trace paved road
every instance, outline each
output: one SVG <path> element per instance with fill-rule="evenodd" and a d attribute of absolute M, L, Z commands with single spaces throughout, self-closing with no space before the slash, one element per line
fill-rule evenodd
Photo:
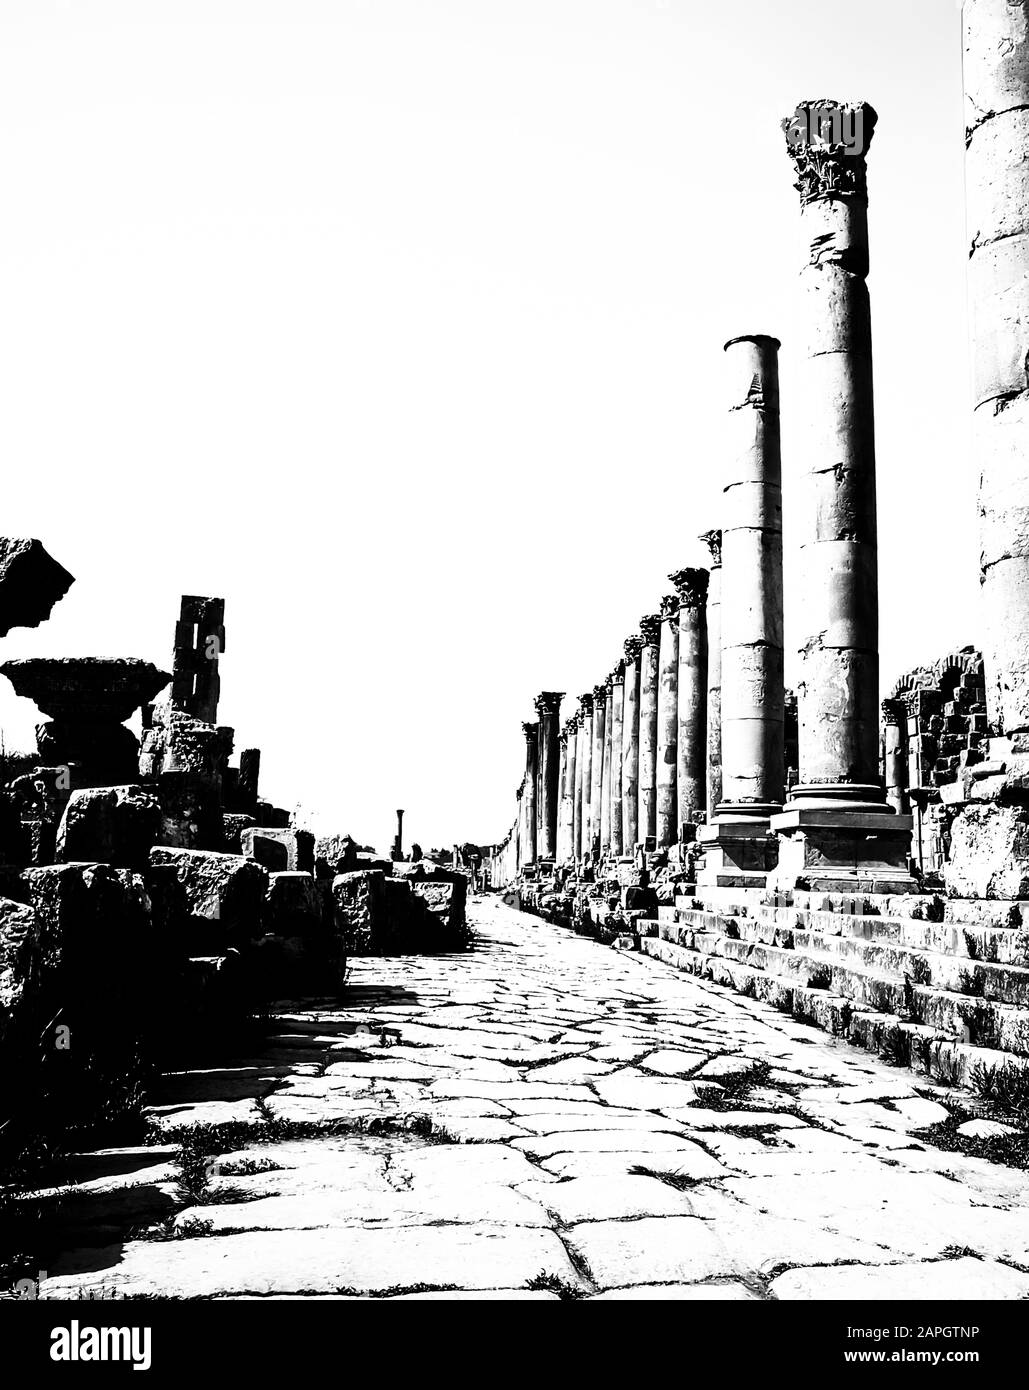
<path fill-rule="evenodd" d="M 173 1216 L 182 1240 L 137 1240 L 68 1251 L 42 1287 L 44 1297 L 138 1293 L 207 1297 L 312 1296 L 749 1299 L 869 1298 L 1024 1298 L 1029 1295 L 1029 1190 L 1024 1173 L 928 1147 L 913 1135 L 946 1114 L 916 1078 L 757 1003 L 648 959 L 599 946 L 488 899 L 472 903 L 477 949 L 463 956 L 356 961 L 346 1007 L 290 1013 L 263 1056 L 223 1070 L 175 1077 L 158 1119 L 164 1126 L 236 1120 L 265 1135 L 268 1115 L 299 1123 L 282 1143 L 247 1143 L 220 1163 L 206 1201 Z M 85 1193 L 101 1203 L 172 1201 L 172 1148 L 99 1155 Z M 401 1117 L 413 1132 L 322 1135 L 317 1125 L 359 1119 L 371 1126 Z"/>

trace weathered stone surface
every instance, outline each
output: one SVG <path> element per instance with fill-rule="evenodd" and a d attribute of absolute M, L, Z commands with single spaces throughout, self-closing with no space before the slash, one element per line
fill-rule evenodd
<path fill-rule="evenodd" d="M 150 861 L 153 866 L 171 866 L 185 891 L 191 939 L 194 947 L 189 954 L 221 954 L 229 947 L 238 947 L 260 934 L 261 917 L 268 886 L 267 871 L 252 860 L 214 852 L 176 848 L 156 847 L 151 851 Z"/>
<path fill-rule="evenodd" d="M 332 883 L 336 930 L 343 944 L 343 949 L 347 957 L 383 953 L 387 948 L 389 935 L 383 874 L 379 871 L 359 871 L 337 874 Z"/>
<path fill-rule="evenodd" d="M 6 1018 L 21 995 L 26 972 L 20 966 L 25 945 L 33 930 L 34 916 L 32 909 L 24 904 L 0 897 L 0 1034 L 3 1029 Z"/>
<path fill-rule="evenodd" d="M 769 1289 L 776 1298 L 829 1301 L 936 1300 L 976 1301 L 1025 1299 L 1029 1294 L 1029 1276 L 995 1262 L 962 1258 L 935 1262 L 917 1262 L 892 1265 L 824 1267 L 791 1270 L 774 1279 Z"/>
<path fill-rule="evenodd" d="M 13 627 L 37 627 L 49 617 L 54 606 L 67 592 L 74 580 L 73 576 L 51 557 L 40 542 L 35 539 L 0 537 L 0 636 L 6 636 Z"/>
<path fill-rule="evenodd" d="M 1015 898 L 1029 896 L 1029 811 L 1022 808 L 986 804 L 965 806 L 952 825 L 950 859 L 944 870 L 948 892 L 954 897 Z"/>
<path fill-rule="evenodd" d="M 151 792 L 140 786 L 116 786 L 76 791 L 71 794 L 57 831 L 55 852 L 58 862 L 81 861 L 98 861 L 126 868 L 142 869 L 148 864 L 150 851 L 160 834 L 162 822 L 161 804 Z"/>
<path fill-rule="evenodd" d="M 67 720 L 53 720 L 35 726 L 40 763 L 55 766 L 77 765 L 74 784 L 78 787 L 116 783 L 130 783 L 138 777 L 139 743 L 130 729 L 119 723 L 85 724 Z"/>
<path fill-rule="evenodd" d="M 314 837 L 308 832 L 294 828 L 278 829 L 263 827 L 242 829 L 240 837 L 241 851 L 244 856 L 255 859 L 272 872 L 286 871 L 311 873 L 314 869 Z"/>
<path fill-rule="evenodd" d="M 316 871 L 320 876 L 333 877 L 338 874 L 350 873 L 357 869 L 357 861 L 358 845 L 349 835 L 321 837 L 316 841 L 315 848 Z"/>
<path fill-rule="evenodd" d="M 172 677 L 149 662 L 133 658 L 114 659 L 86 657 L 82 658 L 29 658 L 9 661 L 0 666 L 18 694 L 33 701 L 42 712 L 52 719 L 77 724 L 123 723 L 143 704 L 152 700 Z"/>
<path fill-rule="evenodd" d="M 411 886 L 414 895 L 438 921 L 448 936 L 452 937 L 456 946 L 465 927 L 465 916 L 467 881 L 462 875 L 454 874 L 449 882 L 441 882 L 436 879 L 413 882 Z"/>
<path fill-rule="evenodd" d="M 252 815 L 240 813 L 222 813 L 223 848 L 225 852 L 235 854 L 242 854 L 241 840 L 242 832 L 256 823 Z"/>

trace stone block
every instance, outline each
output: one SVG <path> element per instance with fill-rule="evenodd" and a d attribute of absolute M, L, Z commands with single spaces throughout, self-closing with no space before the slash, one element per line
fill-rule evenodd
<path fill-rule="evenodd" d="M 177 772 L 164 772 L 158 777 L 155 788 L 162 812 L 162 822 L 159 840 L 162 845 L 175 848 L 220 851 L 224 849 L 224 831 L 218 783 L 206 777 Z"/>
<path fill-rule="evenodd" d="M 455 875 L 453 880 L 448 882 L 433 879 L 413 882 L 410 887 L 414 897 L 431 913 L 443 930 L 443 941 L 452 942 L 453 948 L 462 945 L 464 938 L 467 883 L 463 876 Z"/>
<path fill-rule="evenodd" d="M 191 948 L 189 954 L 222 955 L 229 947 L 240 948 L 261 934 L 261 922 L 268 885 L 268 872 L 253 860 L 221 853 L 181 848 L 155 847 L 151 852 L 151 864 L 173 866 L 185 892 Z"/>
<path fill-rule="evenodd" d="M 148 662 L 134 658 L 29 658 L 9 661 L 0 666 L 18 694 L 33 701 L 48 718 L 73 724 L 122 724 L 143 704 L 150 701 L 171 679 L 170 675 Z"/>
<path fill-rule="evenodd" d="M 26 971 L 20 966 L 34 925 L 34 913 L 30 907 L 6 898 L 0 898 L 0 1037 L 3 1033 L 5 1021 L 21 995 L 26 977 Z"/>
<path fill-rule="evenodd" d="M 317 839 L 315 846 L 315 871 L 319 877 L 332 878 L 339 874 L 349 873 L 357 869 L 357 858 L 358 848 L 356 842 L 349 836 L 334 835 Z"/>
<path fill-rule="evenodd" d="M 945 881 L 949 896 L 963 898 L 1021 898 L 1029 896 L 1029 809 L 985 803 L 967 805 L 957 816 L 952 824 L 950 861 L 945 865 Z"/>
<path fill-rule="evenodd" d="M 242 831 L 240 838 L 241 852 L 244 856 L 255 859 L 273 872 L 287 871 L 313 873 L 314 867 L 314 838 L 309 832 L 290 828 L 284 829 L 260 826 L 256 826 Z"/>
<path fill-rule="evenodd" d="M 130 785 L 80 790 L 71 793 L 56 834 L 55 855 L 58 862 L 93 861 L 107 863 L 117 867 L 141 869 L 148 865 L 150 850 L 159 837 L 162 825 L 162 811 L 157 797 L 141 786 Z"/>
<path fill-rule="evenodd" d="M 52 766 L 78 765 L 74 780 L 76 787 L 131 783 L 139 777 L 139 743 L 130 729 L 119 723 L 82 724 L 67 720 L 52 720 L 36 726 L 37 745 L 40 762 Z"/>
<path fill-rule="evenodd" d="M 233 854 L 242 854 L 241 837 L 244 830 L 255 825 L 255 821 L 252 815 L 240 813 L 223 813 L 222 818 L 223 840 L 223 848 L 225 852 Z"/>
<path fill-rule="evenodd" d="M 390 943 L 389 918 L 386 902 L 385 875 L 379 870 L 357 870 L 337 875 L 332 882 L 332 891 L 335 929 L 346 956 L 387 954 Z"/>
<path fill-rule="evenodd" d="M 6 636 L 13 627 L 37 627 L 49 617 L 54 606 L 67 592 L 74 580 L 73 576 L 53 559 L 38 539 L 0 537 L 0 636 Z"/>

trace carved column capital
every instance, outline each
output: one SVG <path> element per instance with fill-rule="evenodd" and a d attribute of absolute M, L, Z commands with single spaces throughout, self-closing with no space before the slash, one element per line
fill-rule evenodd
<path fill-rule="evenodd" d="M 866 198 L 866 155 L 877 120 L 876 111 L 866 103 L 849 104 L 826 99 L 799 102 L 794 114 L 781 121 L 789 155 L 794 162 L 797 175 L 795 186 L 803 204 L 822 197 Z"/>
<path fill-rule="evenodd" d="M 609 691 L 609 686 L 606 683 L 595 686 L 593 691 L 594 703 L 594 709 L 599 704 L 603 704 Z"/>
<path fill-rule="evenodd" d="M 534 748 L 538 737 L 538 722 L 522 722 L 522 728 L 527 744 L 531 744 Z"/>
<path fill-rule="evenodd" d="M 709 571 L 702 568 L 685 568 L 670 575 L 669 578 L 676 588 L 679 607 L 696 608 L 705 605 L 709 582 Z"/>
<path fill-rule="evenodd" d="M 678 597 L 675 595 L 664 595 L 660 602 L 660 611 L 662 618 L 667 618 L 676 616 L 679 610 L 680 604 Z"/>
<path fill-rule="evenodd" d="M 561 702 L 564 697 L 564 692 L 556 692 L 546 691 L 541 693 L 535 698 L 534 705 L 538 713 L 557 716 L 559 714 Z"/>
<path fill-rule="evenodd" d="M 906 708 L 902 699 L 896 698 L 889 698 L 882 701 L 882 712 L 884 723 L 894 725 L 899 725 L 904 721 L 906 714 Z"/>
<path fill-rule="evenodd" d="M 594 697 L 593 691 L 584 693 L 580 697 L 581 715 L 584 721 L 592 714 Z"/>
<path fill-rule="evenodd" d="M 662 616 L 658 613 L 643 616 L 640 621 L 640 628 L 643 645 L 657 645 L 659 641 Z"/>
<path fill-rule="evenodd" d="M 708 547 L 711 558 L 711 569 L 720 568 L 722 561 L 722 529 L 713 529 L 701 534 L 698 538 Z"/>
<path fill-rule="evenodd" d="M 638 659 L 642 651 L 644 643 L 642 637 L 635 635 L 626 639 L 623 645 L 627 664 L 635 663 Z"/>

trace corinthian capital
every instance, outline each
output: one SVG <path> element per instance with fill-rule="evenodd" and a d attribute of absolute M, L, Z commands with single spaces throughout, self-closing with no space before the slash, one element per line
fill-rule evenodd
<path fill-rule="evenodd" d="M 610 689 L 609 685 L 606 683 L 595 686 L 593 691 L 594 703 L 594 709 L 598 704 L 602 706 L 605 701 Z"/>
<path fill-rule="evenodd" d="M 660 602 L 660 612 L 663 619 L 677 614 L 680 606 L 679 601 L 676 595 L 664 595 Z"/>
<path fill-rule="evenodd" d="M 697 608 L 705 605 L 709 581 L 709 571 L 702 568 L 685 568 L 670 575 L 669 578 L 676 588 L 679 606 L 689 608 Z"/>
<path fill-rule="evenodd" d="M 635 635 L 626 639 L 623 646 L 627 663 L 631 664 L 638 660 L 644 644 L 642 637 Z"/>
<path fill-rule="evenodd" d="M 697 538 L 707 545 L 711 556 L 711 568 L 717 568 L 721 567 L 722 547 L 722 531 L 718 529 L 712 529 L 702 534 Z"/>
<path fill-rule="evenodd" d="M 640 621 L 640 629 L 644 645 L 655 645 L 659 642 L 662 617 L 659 613 L 643 616 Z"/>
<path fill-rule="evenodd" d="M 803 204 L 822 197 L 866 197 L 866 155 L 877 119 L 875 110 L 866 103 L 849 104 L 827 99 L 800 102 L 792 116 L 782 119 L 781 126 L 786 138 L 788 152 L 795 165 L 797 180 L 795 184 Z"/>
<path fill-rule="evenodd" d="M 579 697 L 580 701 L 581 711 L 584 722 L 592 714 L 594 697 L 592 691 L 584 693 Z"/>
<path fill-rule="evenodd" d="M 541 692 L 535 699 L 534 705 L 537 713 L 558 716 L 561 702 L 564 696 L 564 692 Z"/>

